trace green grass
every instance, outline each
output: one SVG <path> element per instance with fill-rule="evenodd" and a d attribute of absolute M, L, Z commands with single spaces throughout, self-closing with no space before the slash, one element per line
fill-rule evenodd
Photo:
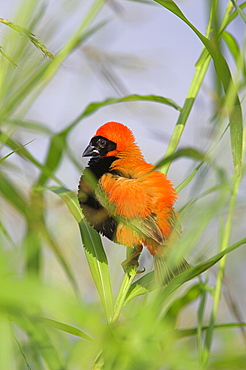
<path fill-rule="evenodd" d="M 67 57 L 101 32 L 108 21 L 98 21 L 100 12 L 109 10 L 104 1 L 94 1 L 78 27 L 55 52 L 49 50 L 49 41 L 39 40 L 35 33 L 45 14 L 35 1 L 25 3 L 25 11 L 16 10 L 16 20 L 20 14 L 22 27 L 14 20 L 1 19 L 0 73 L 1 87 L 0 135 L 1 155 L 0 199 L 1 203 L 0 226 L 0 369 L 241 369 L 245 367 L 245 323 L 240 312 L 244 297 L 237 304 L 232 293 L 227 292 L 229 315 L 223 315 L 228 274 L 226 269 L 229 261 L 229 273 L 235 272 L 242 262 L 241 250 L 246 245 L 244 188 L 246 167 L 245 160 L 245 54 L 246 46 L 245 39 L 240 43 L 227 28 L 236 18 L 245 23 L 245 1 L 239 5 L 229 0 L 224 14 L 220 14 L 220 1 L 207 1 L 209 12 L 205 36 L 191 23 L 174 2 L 162 0 L 146 2 L 157 6 L 160 13 L 172 13 L 196 35 L 201 43 L 201 50 L 185 100 L 181 107 L 171 98 L 162 96 L 133 94 L 93 101 L 62 129 L 55 132 L 42 122 L 26 120 L 25 116 L 39 95 L 52 80 Z M 186 158 L 191 164 L 185 178 L 176 186 L 180 199 L 188 188 L 189 193 L 179 212 L 184 229 L 179 249 L 170 256 L 170 262 L 183 255 L 193 264 L 190 269 L 172 280 L 166 287 L 156 289 L 152 270 L 139 276 L 134 265 L 123 275 L 117 248 L 107 249 L 97 232 L 90 228 L 83 217 L 75 193 L 67 188 L 58 174 L 65 158 L 77 169 L 78 177 L 83 169 L 71 146 L 69 138 L 81 121 L 86 125 L 86 119 L 111 105 L 130 103 L 165 106 L 176 111 L 178 115 L 166 152 L 156 166 L 166 173 L 175 161 Z M 211 93 L 213 137 L 207 150 L 199 150 L 191 145 L 180 148 L 178 146 L 189 124 L 198 95 L 204 85 L 209 66 L 214 70 L 213 96 Z M 43 162 L 32 155 L 28 148 L 38 134 L 46 138 L 47 145 Z M 78 251 L 84 251 L 84 255 L 76 258 Z M 238 289 L 245 289 L 242 281 Z M 139 8 L 147 5 L 140 1 Z M 233 69 L 228 63 L 233 60 Z M 60 32 L 54 27 L 53 32 Z"/>

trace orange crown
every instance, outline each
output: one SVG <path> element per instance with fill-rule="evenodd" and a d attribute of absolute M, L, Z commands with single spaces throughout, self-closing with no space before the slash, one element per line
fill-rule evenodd
<path fill-rule="evenodd" d="M 117 145 L 117 151 L 121 151 L 125 149 L 128 146 L 135 145 L 135 139 L 133 134 L 131 130 L 126 126 L 120 123 L 116 122 L 107 122 L 99 128 L 94 136 L 101 136 L 113 142 Z"/>

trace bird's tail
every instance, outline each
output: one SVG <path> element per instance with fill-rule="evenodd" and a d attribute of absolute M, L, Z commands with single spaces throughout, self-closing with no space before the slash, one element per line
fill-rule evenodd
<path fill-rule="evenodd" d="M 168 262 L 166 257 L 162 257 L 155 255 L 154 258 L 154 272 L 156 283 L 161 286 L 167 285 L 175 276 L 177 276 L 188 269 L 190 266 L 188 262 L 184 259 L 180 259 L 182 260 L 175 266 L 170 266 L 170 262 L 169 261 Z"/>

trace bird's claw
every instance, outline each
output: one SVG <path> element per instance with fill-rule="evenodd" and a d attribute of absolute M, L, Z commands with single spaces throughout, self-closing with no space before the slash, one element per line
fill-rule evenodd
<path fill-rule="evenodd" d="M 144 266 L 141 270 L 137 270 L 137 274 L 140 274 L 145 272 L 146 270 Z"/>
<path fill-rule="evenodd" d="M 127 271 L 127 267 L 134 265 L 137 267 L 139 266 L 139 264 L 137 260 L 133 260 L 129 261 L 123 261 L 121 264 L 123 269 L 126 274 Z M 135 271 L 137 272 L 137 274 L 144 273 L 145 271 L 145 267 L 143 267 L 143 269 Z"/>

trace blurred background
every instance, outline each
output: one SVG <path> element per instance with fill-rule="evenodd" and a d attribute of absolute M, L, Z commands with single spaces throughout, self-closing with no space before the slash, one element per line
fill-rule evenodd
<path fill-rule="evenodd" d="M 50 72 L 14 107 L 10 105 L 8 119 L 3 119 L 3 130 L 23 145 L 30 142 L 25 148 L 41 163 L 45 162 L 52 135 L 61 132 L 75 122 L 89 104 L 132 94 L 149 95 L 158 95 L 174 100 L 180 107 L 185 102 L 195 70 L 195 66 L 202 49 L 201 42 L 184 22 L 152 1 L 117 1 L 97 2 L 98 6 L 94 17 L 87 16 L 93 9 L 92 0 L 42 1 L 0 0 L 0 16 L 29 30 L 41 41 L 52 54 L 56 56 L 84 21 L 86 34 L 72 51 Z M 157 163 L 164 155 L 179 115 L 179 111 L 167 106 L 150 102 L 130 102 L 105 106 L 75 124 L 67 137 L 67 146 L 55 175 L 68 189 L 76 192 L 81 172 L 88 161 L 80 156 L 97 129 L 106 121 L 118 121 L 128 126 L 133 132 L 148 162 Z M 77 224 L 62 201 L 48 190 L 45 194 L 46 222 L 53 239 L 73 272 L 83 298 L 89 301 L 96 300 L 96 293 L 84 255 Z M 220 95 L 212 61 L 187 123 L 179 147 L 192 147 L 206 153 L 211 149 L 228 124 L 227 118 L 220 114 Z M 2 57 L 4 68 L 1 73 L 1 107 L 5 110 L 9 96 L 18 97 L 18 92 L 48 59 L 23 35 L 0 23 L 0 44 L 16 63 L 16 68 Z M 9 257 L 14 271 L 21 274 L 25 268 L 25 252 L 22 247 L 26 232 L 26 223 L 24 218 L 3 195 L 1 202 L 1 220 L 5 231 L 1 236 L 2 247 Z M 40 176 L 39 169 L 16 153 L 5 160 L 2 170 L 15 185 L 16 191 L 28 199 L 30 190 Z M 245 247 L 229 255 L 226 271 L 226 280 L 245 321 L 246 290 Z M 218 223 L 225 210 L 221 209 L 218 218 L 214 217 L 197 241 L 195 248 L 188 249 L 185 257 L 193 264 L 204 260 L 218 252 Z M 41 273 L 46 281 L 62 286 L 70 284 L 63 267 L 49 243 L 43 243 Z M 186 16 L 204 36 L 208 22 L 210 1 L 198 0 L 181 0 L 176 2 Z M 176 207 L 177 212 L 200 193 L 217 182 L 216 175 L 210 168 L 205 168 L 179 195 Z M 125 248 L 103 239 L 114 284 L 113 290 L 118 290 L 123 274 L 120 264 L 125 258 Z M 234 216 L 231 244 L 245 236 L 246 182 L 244 178 L 241 186 Z M 198 164 L 192 160 L 183 158 L 173 162 L 168 173 L 169 178 L 176 188 Z M 232 173 L 233 166 L 230 149 L 230 141 L 228 131 L 223 140 L 216 148 L 214 157 L 217 165 L 222 168 L 229 177 Z M 227 29 L 234 37 L 238 44 L 245 47 L 245 23 L 238 16 Z M 184 235 L 191 225 L 195 228 L 203 206 L 209 206 L 206 199 L 188 215 L 181 216 Z M 222 298 L 220 319 L 233 316 L 232 302 L 228 304 Z M 224 43 L 222 50 L 230 66 L 232 75 L 238 78 L 234 60 Z M 194 325 L 191 307 L 182 318 L 181 324 L 186 327 Z M 140 263 L 151 270 L 152 262 L 148 253 L 144 253 Z M 227 1 L 219 1 L 219 17 L 224 13 Z M 1 158 L 9 153 L 9 147 L 1 147 Z M 58 185 L 51 178 L 45 186 Z M 209 277 L 213 283 L 215 277 L 212 271 Z"/>

